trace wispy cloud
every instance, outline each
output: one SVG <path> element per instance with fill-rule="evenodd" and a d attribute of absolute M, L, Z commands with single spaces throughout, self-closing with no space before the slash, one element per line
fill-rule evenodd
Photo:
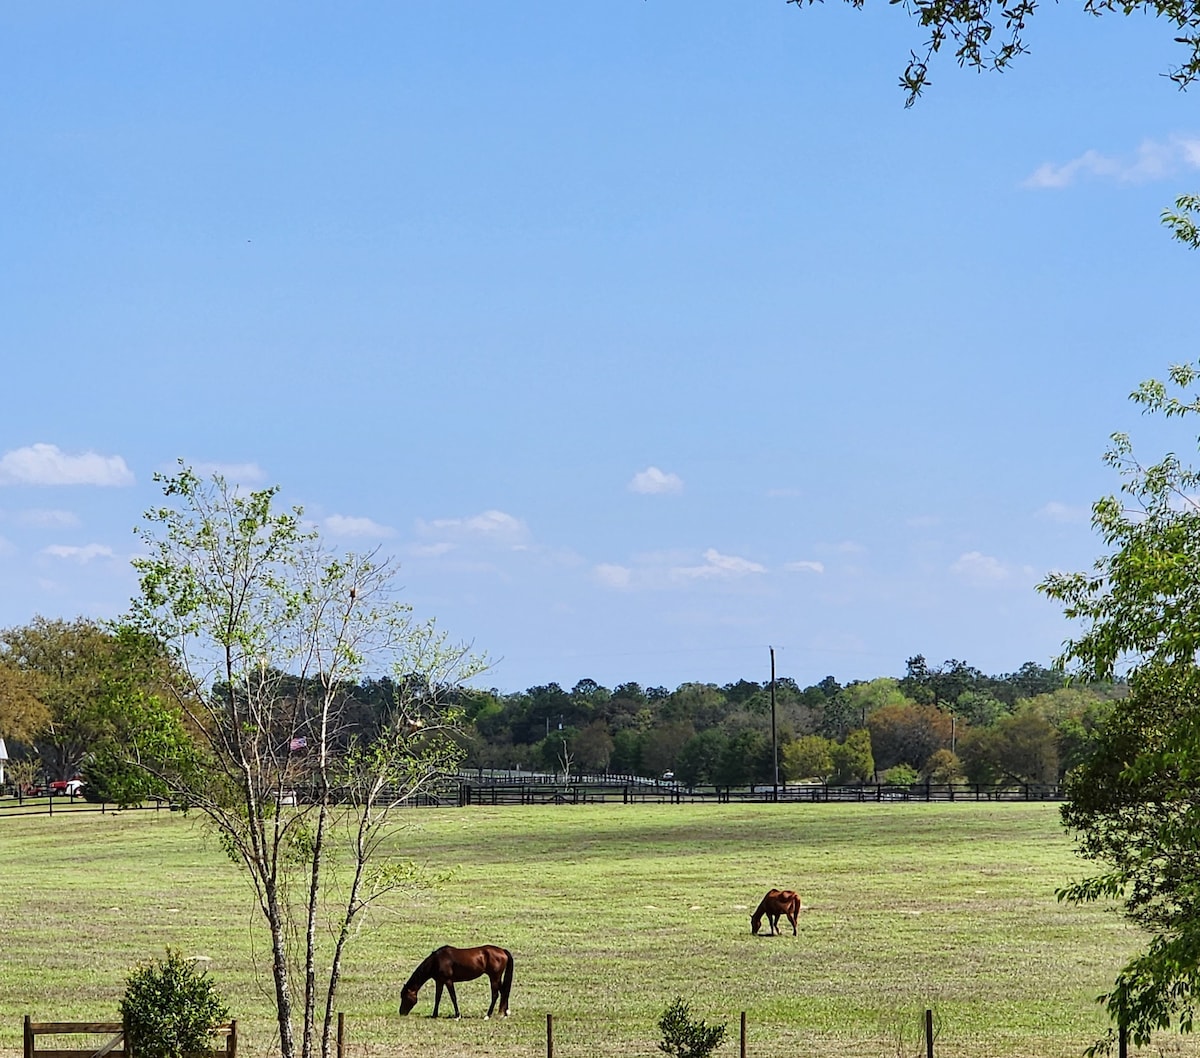
<path fill-rule="evenodd" d="M 94 560 L 104 558 L 111 559 L 116 557 L 112 548 L 106 545 L 94 544 L 81 546 L 61 545 L 51 545 L 43 549 L 42 553 L 53 557 L 76 562 L 80 564 L 86 564 Z"/>
<path fill-rule="evenodd" d="M 686 579 L 729 578 L 766 573 L 766 567 L 750 560 L 736 556 L 723 555 L 713 548 L 709 548 L 703 554 L 704 562 L 699 565 L 675 567 L 671 572 L 677 578 Z"/>
<path fill-rule="evenodd" d="M 978 586 L 985 586 L 998 584 L 1008 580 L 1011 575 L 1010 570 L 999 560 L 992 556 L 985 555 L 978 551 L 973 551 L 962 554 L 951 566 L 951 572 L 966 582 Z"/>
<path fill-rule="evenodd" d="M 367 517 L 348 516 L 335 514 L 325 518 L 322 523 L 325 530 L 331 535 L 337 537 L 361 537 L 379 539 L 395 536 L 395 530 L 380 524 Z"/>
<path fill-rule="evenodd" d="M 1095 150 L 1088 150 L 1078 157 L 1063 163 L 1044 162 L 1023 182 L 1023 186 L 1033 189 L 1061 189 L 1071 185 L 1081 178 L 1090 177 L 1110 180 L 1124 184 L 1146 183 L 1175 176 L 1185 170 L 1200 170 L 1200 137 L 1188 135 L 1175 135 L 1164 141 L 1144 140 L 1132 155 L 1107 155 Z"/>
<path fill-rule="evenodd" d="M 40 527 L 57 528 L 70 528 L 80 525 L 80 520 L 77 515 L 70 511 L 49 509 L 30 509 L 19 512 L 16 519 L 22 524 Z"/>
<path fill-rule="evenodd" d="M 683 492 L 684 481 L 676 474 L 662 471 L 657 466 L 650 466 L 635 474 L 628 485 L 629 490 L 641 494 L 667 494 Z"/>
<path fill-rule="evenodd" d="M 205 461 L 193 463 L 191 468 L 200 478 L 210 478 L 215 475 L 219 475 L 230 483 L 245 484 L 256 484 L 265 480 L 266 476 L 262 468 L 254 462 L 232 463 Z"/>
<path fill-rule="evenodd" d="M 1056 501 L 1052 501 L 1047 503 L 1036 512 L 1036 516 L 1041 519 L 1062 523 L 1087 523 L 1092 515 L 1089 507 L 1079 506 L 1073 506 Z"/>
<path fill-rule="evenodd" d="M 453 540 L 470 539 L 511 546 L 520 546 L 529 538 L 528 528 L 522 520 L 500 510 L 490 509 L 479 514 L 462 518 L 449 518 L 418 522 L 418 531 L 423 535 Z"/>
<path fill-rule="evenodd" d="M 824 573 L 825 569 L 824 565 L 821 561 L 805 560 L 786 562 L 783 567 L 786 572 L 811 572 L 820 574 Z"/>
<path fill-rule="evenodd" d="M 131 486 L 135 477 L 121 456 L 104 456 L 91 451 L 74 455 L 65 453 L 54 444 L 40 443 L 6 452 L 0 459 L 0 485 L 64 486 L 68 485 Z"/>
<path fill-rule="evenodd" d="M 627 589 L 632 585 L 633 572 L 630 568 L 615 564 L 606 564 L 596 565 L 593 570 L 593 575 L 604 586 L 616 589 Z"/>

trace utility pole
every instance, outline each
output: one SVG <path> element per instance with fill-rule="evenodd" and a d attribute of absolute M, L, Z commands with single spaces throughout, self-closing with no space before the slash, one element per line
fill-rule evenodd
<path fill-rule="evenodd" d="M 774 790 L 774 799 L 778 801 L 779 773 L 779 763 L 777 743 L 775 654 L 774 648 L 770 647 L 771 678 L 770 685 L 772 740 L 772 746 Z"/>

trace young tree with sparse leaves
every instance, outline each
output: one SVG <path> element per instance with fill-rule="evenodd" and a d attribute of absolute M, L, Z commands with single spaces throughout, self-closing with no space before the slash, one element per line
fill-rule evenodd
<path fill-rule="evenodd" d="M 129 731 L 127 756 L 214 824 L 227 854 L 245 869 L 268 929 L 280 1048 L 283 1058 L 329 1056 L 333 1011 L 347 943 L 370 905 L 386 894 L 428 882 L 412 864 L 386 859 L 385 848 L 397 825 L 391 810 L 457 768 L 462 752 L 454 737 L 458 717 L 446 694 L 483 669 L 482 663 L 394 599 L 394 566 L 371 555 L 333 555 L 303 522 L 301 509 L 277 510 L 277 487 L 244 493 L 217 475 L 207 482 L 182 465 L 177 475 L 160 477 L 166 502 L 148 512 L 140 534 L 148 553 L 135 561 L 142 589 L 129 614 L 129 626 L 167 646 L 179 669 L 172 707 L 193 738 L 187 742 L 158 736 L 170 724 Z M 351 687 L 366 666 L 386 662 L 394 674 L 390 707 L 368 739 L 356 734 L 348 720 Z"/>

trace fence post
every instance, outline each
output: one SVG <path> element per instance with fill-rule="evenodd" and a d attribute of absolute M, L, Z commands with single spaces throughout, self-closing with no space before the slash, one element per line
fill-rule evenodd
<path fill-rule="evenodd" d="M 747 1052 L 747 1039 L 746 1012 L 742 1010 L 740 1020 L 740 1058 L 746 1058 Z"/>
<path fill-rule="evenodd" d="M 547 1012 L 546 1021 L 546 1030 L 547 1058 L 553 1058 L 553 1015 Z"/>
<path fill-rule="evenodd" d="M 934 1058 L 933 1031 L 933 1013 L 931 1009 L 926 1009 L 925 1015 L 926 1058 Z"/>
<path fill-rule="evenodd" d="M 1122 1022 L 1119 1027 L 1118 1044 L 1118 1058 L 1127 1058 L 1128 1048 L 1128 1031 L 1126 1025 Z"/>
<path fill-rule="evenodd" d="M 30 1016 L 25 1014 L 24 1019 L 24 1058 L 33 1058 L 34 1050 L 34 1038 L 32 1030 Z"/>
<path fill-rule="evenodd" d="M 230 1024 L 230 1032 L 226 1042 L 226 1052 L 227 1058 L 237 1058 L 238 1039 L 237 1038 L 237 1019 L 231 1019 Z"/>
<path fill-rule="evenodd" d="M 337 1022 L 337 1033 L 336 1048 L 337 1058 L 344 1058 L 345 1048 L 344 1013 L 339 1011 Z"/>

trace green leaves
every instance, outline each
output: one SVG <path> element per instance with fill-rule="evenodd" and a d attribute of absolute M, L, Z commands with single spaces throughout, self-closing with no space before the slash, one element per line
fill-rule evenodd
<path fill-rule="evenodd" d="M 183 1058 L 208 1049 L 217 1027 L 228 1019 L 229 1012 L 213 984 L 193 960 L 187 959 L 178 951 L 167 947 L 164 960 L 151 960 L 135 969 L 128 978 L 120 1009 L 128 1052 L 140 1058 Z"/>
<path fill-rule="evenodd" d="M 665 1010 L 658 1023 L 663 1037 L 658 1044 L 659 1050 L 673 1058 L 708 1058 L 724 1040 L 727 1027 L 723 1024 L 710 1027 L 702 1020 L 697 1021 L 691 1017 L 689 1005 L 678 995 Z"/>
<path fill-rule="evenodd" d="M 1053 574 L 1038 589 L 1063 603 L 1067 617 L 1082 621 L 1083 631 L 1066 644 L 1060 661 L 1088 678 L 1107 678 L 1127 668 L 1130 692 L 1091 736 L 1092 751 L 1067 775 L 1063 822 L 1075 834 L 1080 854 L 1102 866 L 1098 872 L 1059 890 L 1059 899 L 1074 903 L 1118 900 L 1126 917 L 1149 934 L 1148 945 L 1122 968 L 1111 991 L 1100 997 L 1116 1025 L 1088 1053 L 1108 1051 L 1122 1029 L 1137 1046 L 1149 1044 L 1152 1033 L 1172 1028 L 1184 1033 L 1193 1031 L 1196 989 L 1200 984 L 1200 785 L 1200 535 L 1200 474 L 1173 452 L 1149 466 L 1137 461 L 1129 435 L 1115 433 L 1105 461 L 1122 476 L 1121 496 L 1108 496 L 1093 506 L 1093 524 L 1111 551 L 1096 561 L 1093 573 Z M 1174 365 L 1165 380 L 1147 380 L 1130 397 L 1147 412 L 1180 419 L 1200 413 L 1200 402 L 1189 391 L 1200 377 L 1195 365 Z M 1181 208 L 1194 209 L 1194 200 L 1181 201 Z"/>
<path fill-rule="evenodd" d="M 129 740 L 141 765 L 214 823 L 222 849 L 245 870 L 270 933 L 281 1054 L 286 1058 L 297 1054 L 293 1002 L 301 1003 L 299 1052 L 306 1058 L 330 1051 L 330 1023 L 344 949 L 373 901 L 399 889 L 418 887 L 424 877 L 381 858 L 391 808 L 436 785 L 464 755 L 458 736 L 459 713 L 446 702 L 459 683 L 481 672 L 485 664 L 395 599 L 393 565 L 370 554 L 332 554 L 304 523 L 302 509 L 276 510 L 278 488 L 244 492 L 217 475 L 206 482 L 181 463 L 178 474 L 159 478 L 168 503 L 148 511 L 140 534 L 148 553 L 135 561 L 142 587 L 128 624 L 138 634 L 165 645 L 184 677 L 173 686 L 180 726 L 192 736 L 187 746 L 172 737 L 167 713 L 149 711 L 146 731 Z M 367 664 L 391 670 L 391 702 L 366 716 L 354 694 Z M 302 999 L 293 1000 L 292 974 L 303 980 Z M 318 997 L 318 974 L 323 974 L 325 997 Z"/>

